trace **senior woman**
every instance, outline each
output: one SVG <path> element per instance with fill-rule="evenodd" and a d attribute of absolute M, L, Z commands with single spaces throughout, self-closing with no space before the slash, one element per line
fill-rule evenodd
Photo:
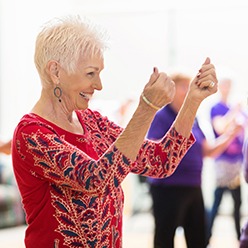
<path fill-rule="evenodd" d="M 122 225 L 123 195 L 121 184 L 124 179 L 130 172 L 158 178 L 170 176 L 175 170 L 178 164 L 195 140 L 191 132 L 192 125 L 199 105 L 205 98 L 217 91 L 217 81 L 214 67 L 207 58 L 196 77 L 192 82 L 186 99 L 177 118 L 163 139 L 158 143 L 144 139 L 157 110 L 172 101 L 175 89 L 174 82 L 164 73 L 155 68 L 148 82 L 143 89 L 138 106 L 125 129 L 118 126 L 99 113 L 88 108 L 89 101 L 95 91 L 102 89 L 100 74 L 104 67 L 103 53 L 105 46 L 101 36 L 89 25 L 81 21 L 79 17 L 68 17 L 49 22 L 37 36 L 35 52 L 35 62 L 42 84 L 41 96 L 31 111 L 22 117 L 15 130 L 12 145 L 12 156 L 15 175 L 20 190 L 28 224 L 25 236 L 25 244 L 27 248 L 61 247 L 82 247 L 86 248 L 111 247 L 117 248 L 122 246 Z"/>

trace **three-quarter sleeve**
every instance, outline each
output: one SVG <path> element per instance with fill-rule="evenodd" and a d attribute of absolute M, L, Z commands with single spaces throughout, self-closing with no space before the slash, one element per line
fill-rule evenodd
<path fill-rule="evenodd" d="M 53 183 L 70 188 L 74 190 L 94 194 L 107 193 L 113 187 L 118 187 L 121 182 L 126 176 L 129 173 L 132 162 L 126 157 L 113 145 L 111 146 L 96 160 L 92 158 L 75 146 L 69 143 L 60 136 L 45 126 L 41 126 L 30 123 L 20 127 L 15 135 L 14 155 L 13 159 L 19 159 L 18 155 L 23 163 L 19 163 L 16 173 L 25 171 L 42 180 L 47 180 Z"/>
<path fill-rule="evenodd" d="M 137 158 L 137 162 L 132 169 L 132 172 L 146 176 L 157 178 L 163 178 L 169 176 L 173 174 L 181 160 L 196 140 L 191 132 L 189 139 L 184 137 L 176 131 L 174 127 L 171 127 L 160 142 L 153 142 L 147 140 L 143 145 L 141 149 Z"/>

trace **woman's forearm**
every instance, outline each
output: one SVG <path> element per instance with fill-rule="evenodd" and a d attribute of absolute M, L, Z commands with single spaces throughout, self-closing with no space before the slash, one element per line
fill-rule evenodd
<path fill-rule="evenodd" d="M 190 135 L 197 111 L 202 101 L 207 97 L 217 92 L 218 82 L 216 77 L 214 65 L 210 64 L 210 59 L 206 57 L 206 59 L 198 73 L 196 77 L 192 81 L 189 87 L 189 91 L 179 112 L 173 125 L 178 132 L 185 137 L 189 137 Z"/>
<path fill-rule="evenodd" d="M 179 133 L 185 137 L 187 138 L 190 136 L 192 129 L 192 128 L 196 115 L 198 109 L 200 104 L 195 102 L 189 97 L 187 96 L 174 122 L 174 124 L 173 124 L 178 133 Z"/>
<path fill-rule="evenodd" d="M 144 141 L 146 135 L 152 121 L 157 111 L 153 109 L 141 101 L 140 105 L 139 105 L 124 131 L 123 132 L 117 140 L 115 145 L 123 154 L 132 160 L 135 160 L 141 146 Z"/>

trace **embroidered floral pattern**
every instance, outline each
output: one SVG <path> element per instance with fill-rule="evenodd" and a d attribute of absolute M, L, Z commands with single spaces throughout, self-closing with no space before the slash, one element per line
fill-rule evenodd
<path fill-rule="evenodd" d="M 148 141 L 144 142 L 136 161 L 132 162 L 127 158 L 112 144 L 123 130 L 96 112 L 88 110 L 79 113 L 79 118 L 85 126 L 86 132 L 86 137 L 76 137 L 73 146 L 68 141 L 67 134 L 60 134 L 56 127 L 31 116 L 27 115 L 19 125 L 16 132 L 16 148 L 13 152 L 14 160 L 14 169 L 20 173 L 25 169 L 29 168 L 29 173 L 37 178 L 48 182 L 50 186 L 50 199 L 53 216 L 47 216 L 46 232 L 52 223 L 57 226 L 52 241 L 57 240 L 59 247 L 82 248 L 117 248 L 122 246 L 122 226 L 123 194 L 120 184 L 130 171 L 154 177 L 164 177 L 173 173 L 177 166 L 178 162 L 194 142 L 193 136 L 189 139 L 183 138 L 172 128 L 168 134 L 161 143 L 155 143 Z M 88 155 L 81 152 L 81 145 L 87 143 Z M 21 193 L 25 197 L 26 193 L 23 189 L 23 181 L 17 179 L 18 183 L 22 188 Z M 90 154 L 97 154 L 98 159 L 92 159 Z M 26 208 L 27 216 L 30 210 Z M 55 238 L 60 234 L 60 240 Z M 49 247 L 48 242 L 45 247 Z"/>

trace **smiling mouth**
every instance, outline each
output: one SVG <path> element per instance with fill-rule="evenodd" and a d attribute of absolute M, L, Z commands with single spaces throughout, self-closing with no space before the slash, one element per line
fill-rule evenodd
<path fill-rule="evenodd" d="M 93 94 L 89 94 L 82 92 L 78 93 L 80 94 L 80 97 L 81 95 L 84 99 L 89 100 L 91 99 L 92 95 Z"/>

